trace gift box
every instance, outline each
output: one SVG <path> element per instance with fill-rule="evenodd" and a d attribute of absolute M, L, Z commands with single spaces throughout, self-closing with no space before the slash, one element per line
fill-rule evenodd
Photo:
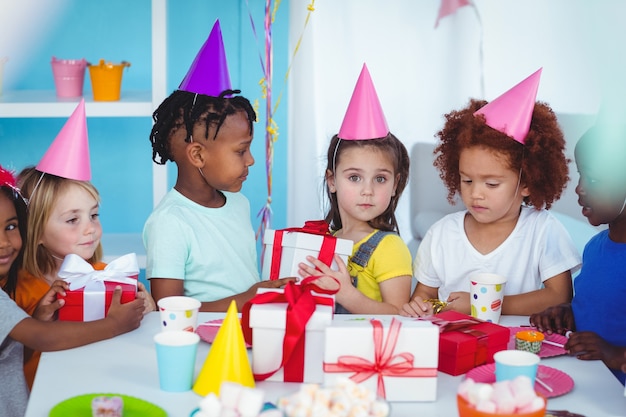
<path fill-rule="evenodd" d="M 432 322 L 440 327 L 439 354 L 439 371 L 455 376 L 463 374 L 478 366 L 493 362 L 493 355 L 500 350 L 506 350 L 510 336 L 509 328 L 490 322 L 486 322 L 464 314 L 453 311 L 445 311 L 429 318 Z"/>
<path fill-rule="evenodd" d="M 323 379 L 322 365 L 324 342 L 324 329 L 331 324 L 334 306 L 334 296 L 313 291 L 308 285 L 313 276 L 301 281 L 305 285 L 290 283 L 283 289 L 270 289 L 260 288 L 256 296 L 244 306 L 242 313 L 242 324 L 246 341 L 252 345 L 252 369 L 255 380 L 290 382 L 321 383 Z"/>
<path fill-rule="evenodd" d="M 352 255 L 353 242 L 349 240 L 336 238 L 328 233 L 328 224 L 323 221 L 308 221 L 303 228 L 293 228 L 278 230 L 266 229 L 263 240 L 264 248 L 262 275 L 262 279 L 271 280 L 286 277 L 299 277 L 298 270 L 298 263 L 310 263 L 306 260 L 306 256 L 313 256 L 336 271 L 338 267 L 333 259 L 334 254 L 338 254 L 347 265 L 348 257 Z"/>
<path fill-rule="evenodd" d="M 439 329 L 431 323 L 397 316 L 379 316 L 373 319 L 361 317 L 337 316 L 330 327 L 326 327 L 326 339 L 324 353 L 324 385 L 333 387 L 340 378 L 348 378 L 366 387 L 388 401 L 435 401 L 437 394 L 437 378 Z"/>
<path fill-rule="evenodd" d="M 132 253 L 113 260 L 102 270 L 96 270 L 78 255 L 71 254 L 66 256 L 59 272 L 59 277 L 69 283 L 70 287 L 65 296 L 57 294 L 57 299 L 65 299 L 65 305 L 58 310 L 58 319 L 68 321 L 90 321 L 105 318 L 111 303 L 114 290 L 118 285 L 122 287 L 121 304 L 135 300 L 137 292 L 137 282 L 139 271 L 136 255 Z"/>

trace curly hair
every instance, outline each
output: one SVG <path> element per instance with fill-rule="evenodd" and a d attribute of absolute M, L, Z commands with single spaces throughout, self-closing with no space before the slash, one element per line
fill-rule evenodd
<path fill-rule="evenodd" d="M 385 231 L 396 231 L 399 235 L 399 230 L 395 215 L 395 211 L 400 197 L 408 181 L 410 162 L 409 156 L 406 148 L 398 138 L 390 132 L 386 137 L 382 138 L 363 140 L 342 140 L 335 134 L 331 140 L 327 154 L 327 165 L 326 172 L 335 175 L 335 166 L 339 162 L 341 155 L 346 149 L 371 147 L 387 154 L 394 165 L 394 176 L 399 175 L 395 194 L 391 199 L 390 203 L 386 210 L 377 217 L 367 222 L 373 228 Z M 331 230 L 335 231 L 341 229 L 342 225 L 336 193 L 331 193 L 325 175 L 325 188 L 330 204 L 330 208 L 325 219 L 329 223 Z"/>
<path fill-rule="evenodd" d="M 445 126 L 435 135 L 440 139 L 434 150 L 435 158 L 433 165 L 439 170 L 440 176 L 448 190 L 448 201 L 454 205 L 454 195 L 460 191 L 459 159 L 462 150 L 476 146 L 484 147 L 499 153 L 505 157 L 511 170 L 521 171 L 521 183 L 528 187 L 529 196 L 524 198 L 524 204 L 538 209 L 551 207 L 552 203 L 559 199 L 569 179 L 568 164 L 571 160 L 565 157 L 565 139 L 554 112 L 547 104 L 540 102 L 535 103 L 529 132 L 523 145 L 501 132 L 486 125 L 484 115 L 474 116 L 474 112 L 486 105 L 487 101 L 471 99 L 468 105 L 462 109 L 445 114 Z"/>
<path fill-rule="evenodd" d="M 153 114 L 154 124 L 150 134 L 150 141 L 153 149 L 152 158 L 155 163 L 162 165 L 169 160 L 175 162 L 171 150 L 170 138 L 175 131 L 183 125 L 186 129 L 187 135 L 185 141 L 190 142 L 193 128 L 196 123 L 204 121 L 206 127 L 204 139 L 208 139 L 210 126 L 215 126 L 214 141 L 227 116 L 243 111 L 247 116 L 250 132 L 253 133 L 253 124 L 256 120 L 256 114 L 249 100 L 242 96 L 231 96 L 240 93 L 240 90 L 226 90 L 217 97 L 193 93 L 181 90 L 176 90 L 160 104 Z"/>
<path fill-rule="evenodd" d="M 1 288 L 12 298 L 14 298 L 17 285 L 18 273 L 19 269 L 22 267 L 25 244 L 27 240 L 27 208 L 26 203 L 20 193 L 19 189 L 7 184 L 0 185 L 0 193 L 8 198 L 14 206 L 16 211 L 19 233 L 22 241 L 22 245 L 15 260 L 11 266 L 8 272 L 7 278 Z"/>

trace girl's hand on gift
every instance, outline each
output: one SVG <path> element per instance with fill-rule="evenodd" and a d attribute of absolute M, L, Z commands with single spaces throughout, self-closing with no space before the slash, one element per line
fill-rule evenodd
<path fill-rule="evenodd" d="M 297 281 L 297 277 L 286 277 L 273 280 L 264 280 L 257 283 L 252 286 L 248 291 L 252 296 L 256 295 L 258 288 L 283 288 L 289 282 L 293 282 Z"/>
<path fill-rule="evenodd" d="M 142 299 L 138 298 L 130 302 L 122 304 L 121 302 L 122 288 L 118 285 L 113 292 L 112 301 L 105 319 L 113 324 L 112 330 L 115 335 L 122 334 L 135 329 L 139 327 L 140 323 L 143 318 L 144 302 Z"/>
<path fill-rule="evenodd" d="M 407 317 L 420 317 L 429 316 L 434 313 L 433 305 L 418 296 L 412 299 L 407 303 L 403 305 L 399 312 L 400 315 Z"/>
<path fill-rule="evenodd" d="M 447 304 L 442 311 L 447 311 L 451 310 L 468 315 L 470 314 L 471 310 L 471 303 L 470 296 L 469 292 L 451 292 L 447 300 L 446 299 Z"/>
<path fill-rule="evenodd" d="M 65 304 L 65 299 L 57 299 L 57 293 L 63 296 L 67 295 L 65 291 L 69 289 L 69 284 L 62 280 L 56 280 L 44 296 L 42 297 L 33 313 L 32 317 L 42 321 L 53 321 L 57 310 Z"/>
<path fill-rule="evenodd" d="M 311 265 L 304 263 L 299 263 L 299 273 L 302 278 L 310 276 L 318 276 L 325 275 L 314 283 L 322 288 L 329 290 L 337 289 L 337 280 L 340 285 L 339 291 L 335 294 L 337 302 L 342 303 L 342 299 L 349 294 L 349 292 L 356 289 L 352 284 L 352 280 L 345 264 L 339 255 L 335 255 L 334 259 L 338 266 L 338 270 L 334 270 L 313 256 L 307 256 L 307 260 Z M 327 278 L 333 277 L 335 280 Z"/>
<path fill-rule="evenodd" d="M 143 312 L 144 315 L 150 312 L 157 310 L 155 301 L 151 295 L 146 289 L 144 284 L 138 281 L 138 287 L 137 298 L 143 300 L 144 309 Z"/>
<path fill-rule="evenodd" d="M 539 313 L 533 314 L 530 317 L 530 324 L 536 327 L 540 331 L 549 334 L 555 333 L 564 334 L 568 331 L 576 329 L 571 304 L 565 303 L 550 307 Z"/>

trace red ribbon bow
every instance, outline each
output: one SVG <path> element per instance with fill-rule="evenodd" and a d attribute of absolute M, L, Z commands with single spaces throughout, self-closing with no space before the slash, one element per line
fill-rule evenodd
<path fill-rule="evenodd" d="M 274 238 L 271 263 L 269 277 L 270 280 L 275 280 L 279 278 L 282 253 L 282 240 L 284 232 L 299 232 L 324 236 L 323 242 L 318 255 L 318 259 L 325 264 L 331 266 L 335 251 L 336 243 L 336 238 L 330 235 L 328 222 L 322 220 L 306 221 L 302 228 L 289 228 L 275 231 Z"/>
<path fill-rule="evenodd" d="M 281 363 L 278 368 L 270 372 L 262 374 L 254 374 L 255 380 L 262 381 L 268 378 L 280 369 L 284 367 L 284 382 L 304 382 L 304 354 L 306 326 L 315 309 L 317 304 L 333 307 L 335 301 L 329 297 L 320 297 L 313 295 L 312 291 L 319 293 L 333 295 L 340 289 L 328 290 L 321 288 L 313 283 L 322 276 L 312 276 L 304 279 L 297 284 L 290 281 L 286 285 L 283 292 L 266 292 L 258 294 L 245 304 L 242 310 L 242 325 L 245 341 L 252 346 L 252 331 L 249 325 L 250 308 L 254 304 L 287 303 L 286 316 L 285 336 L 283 342 L 283 351 Z"/>
<path fill-rule="evenodd" d="M 374 353 L 374 362 L 364 358 L 351 355 L 338 356 L 337 363 L 324 363 L 324 372 L 356 372 L 349 378 L 358 384 L 377 374 L 377 395 L 386 399 L 384 376 L 403 377 L 434 377 L 438 374 L 436 368 L 413 368 L 414 355 L 408 352 L 393 355 L 401 327 L 401 322 L 393 318 L 383 347 L 383 327 L 381 321 L 376 319 L 369 320 L 373 327 Z"/>

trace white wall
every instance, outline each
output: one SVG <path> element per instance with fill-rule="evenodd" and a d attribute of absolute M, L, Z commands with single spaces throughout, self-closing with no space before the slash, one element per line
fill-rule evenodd
<path fill-rule="evenodd" d="M 434 142 L 434 135 L 442 126 L 443 114 L 465 105 L 470 97 L 493 99 L 539 68 L 544 67 L 537 99 L 549 103 L 571 126 L 564 127 L 570 143 L 574 143 L 592 121 L 609 92 L 621 91 L 624 85 L 615 88 L 624 65 L 623 60 L 613 49 L 615 42 L 625 39 L 626 29 L 620 20 L 626 13 L 626 2 L 602 0 L 591 2 L 584 0 L 474 0 L 475 7 L 465 7 L 444 19 L 434 28 L 440 0 L 318 0 L 294 62 L 290 79 L 289 168 L 288 225 L 301 225 L 305 220 L 324 217 L 321 183 L 327 145 L 332 135 L 338 131 L 362 64 L 367 63 L 392 132 L 409 148 L 417 141 Z M 308 0 L 291 0 L 291 50 L 302 33 Z M 397 214 L 404 240 L 410 239 L 408 187 L 401 199 Z M 570 206 L 575 204 L 572 190 L 567 194 Z"/>

